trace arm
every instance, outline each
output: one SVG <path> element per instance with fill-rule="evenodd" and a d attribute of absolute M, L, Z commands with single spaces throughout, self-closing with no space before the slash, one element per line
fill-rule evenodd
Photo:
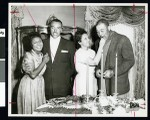
<path fill-rule="evenodd" d="M 44 54 L 43 60 L 39 66 L 35 69 L 33 71 L 29 72 L 29 76 L 33 79 L 35 79 L 39 74 L 45 65 L 49 60 L 49 57 L 47 53 L 45 56 Z"/>
<path fill-rule="evenodd" d="M 103 48 L 99 47 L 98 51 L 93 61 L 95 65 L 98 65 L 99 61 L 100 63 L 102 49 Z"/>
<path fill-rule="evenodd" d="M 91 66 L 95 66 L 98 65 L 99 62 L 101 58 L 101 50 L 103 50 L 99 48 L 99 49 L 95 57 L 93 58 L 89 57 L 87 60 L 82 62 L 81 60 L 80 63 L 85 64 L 87 64 Z"/>
<path fill-rule="evenodd" d="M 130 70 L 130 69 L 134 64 L 135 62 L 134 55 L 132 47 L 130 40 L 126 37 L 124 37 L 124 40 L 121 51 L 121 54 L 123 58 L 122 65 L 121 63 L 118 67 L 118 75 L 120 75 Z M 113 70 L 114 74 L 115 72 L 115 67 Z"/>
<path fill-rule="evenodd" d="M 91 65 L 98 65 L 98 64 L 100 61 L 103 48 L 104 45 L 106 41 L 105 39 L 100 39 L 102 40 L 98 43 L 96 44 L 99 44 L 97 53 L 94 59 L 93 60 L 91 59 L 88 60 L 88 64 Z"/>
<path fill-rule="evenodd" d="M 23 66 L 24 71 L 33 79 L 35 79 L 37 76 L 41 71 L 45 65 L 49 60 L 49 57 L 47 53 L 45 56 L 44 54 L 43 60 L 39 66 L 35 69 L 34 68 L 34 64 L 33 66 L 34 62 L 33 61 L 31 62 L 28 61 L 27 58 L 24 59 Z"/>

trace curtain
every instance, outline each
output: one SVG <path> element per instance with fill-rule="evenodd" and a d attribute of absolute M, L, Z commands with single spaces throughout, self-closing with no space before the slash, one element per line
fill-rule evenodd
<path fill-rule="evenodd" d="M 14 72 L 16 68 L 17 58 L 17 49 L 16 36 L 16 32 L 15 28 L 18 27 L 22 26 L 23 12 L 22 7 L 16 6 L 11 6 L 11 33 L 12 31 L 11 36 L 11 41 L 10 39 L 11 43 L 11 65 L 12 63 L 11 68 L 11 75 L 12 81 L 11 79 L 12 85 L 12 93 L 15 86 L 18 81 L 16 79 L 15 81 Z"/>
<path fill-rule="evenodd" d="M 91 31 L 95 26 L 94 26 L 99 19 L 105 19 L 109 21 L 110 25 L 110 29 L 111 29 L 121 34 L 123 34 L 127 36 L 131 41 L 133 47 L 135 58 L 135 64 L 131 69 L 129 72 L 130 88 L 130 97 L 140 98 L 144 98 L 145 96 L 145 30 L 144 32 L 145 26 L 145 14 L 143 14 L 145 9 L 141 6 L 135 7 L 119 7 L 113 6 L 115 7 L 105 6 L 106 7 L 98 6 L 87 6 L 85 14 L 85 20 L 86 24 L 85 28 L 89 35 L 90 35 Z M 128 33 L 129 31 L 129 35 Z"/>
<path fill-rule="evenodd" d="M 125 22 L 131 25 L 138 25 L 142 23 L 143 23 L 143 22 L 145 18 L 144 10 L 145 12 L 144 7 L 139 7 L 135 6 L 137 7 L 123 7 L 122 12 L 122 14 L 125 20 Z"/>
<path fill-rule="evenodd" d="M 135 88 L 134 92 L 135 94 L 135 98 L 145 98 L 145 30 L 144 32 L 145 28 L 144 29 L 145 25 L 143 22 L 143 24 L 134 28 L 135 34 L 135 63 L 137 66 L 137 71 L 135 84 Z"/>

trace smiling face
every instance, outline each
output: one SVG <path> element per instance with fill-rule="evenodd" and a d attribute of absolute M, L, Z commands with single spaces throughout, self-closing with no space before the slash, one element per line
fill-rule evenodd
<path fill-rule="evenodd" d="M 102 38 L 106 37 L 109 31 L 108 28 L 108 26 L 103 23 L 101 23 L 97 25 L 96 28 L 97 33 L 100 38 Z"/>
<path fill-rule="evenodd" d="M 40 37 L 35 37 L 33 38 L 32 39 L 32 49 L 36 52 L 41 52 L 41 51 L 43 47 L 43 43 Z"/>
<path fill-rule="evenodd" d="M 79 43 L 81 46 L 81 47 L 88 48 L 90 47 L 91 41 L 88 37 L 88 35 L 86 33 L 82 35 L 81 40 Z"/>
<path fill-rule="evenodd" d="M 62 24 L 59 22 L 53 21 L 51 24 L 50 29 L 51 35 L 54 39 L 60 36 L 60 34 L 62 31 Z"/>

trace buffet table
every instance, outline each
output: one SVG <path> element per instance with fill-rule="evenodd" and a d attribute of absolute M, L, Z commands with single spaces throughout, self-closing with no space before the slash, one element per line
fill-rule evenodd
<path fill-rule="evenodd" d="M 99 103 L 98 99 L 90 97 L 91 98 L 80 97 L 75 97 L 71 96 L 69 97 L 55 98 L 51 99 L 44 104 L 38 107 L 33 113 L 33 115 L 40 116 L 69 116 L 74 117 L 85 116 L 83 117 L 92 116 L 98 117 L 102 116 L 106 116 L 111 117 L 109 116 L 120 117 L 146 117 L 147 115 L 147 108 L 145 104 L 145 101 L 142 99 L 132 101 L 132 102 L 128 100 L 118 100 L 117 98 L 117 102 L 115 102 L 113 101 L 113 97 L 107 97 L 108 102 L 109 101 L 107 105 L 103 105 Z M 80 99 L 82 98 L 82 100 Z"/>

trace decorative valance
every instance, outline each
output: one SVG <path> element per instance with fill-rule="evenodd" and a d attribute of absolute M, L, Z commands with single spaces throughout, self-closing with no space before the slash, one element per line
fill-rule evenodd
<path fill-rule="evenodd" d="M 144 7 L 134 7 L 136 8 L 132 7 L 123 7 L 122 10 L 122 14 L 125 20 L 125 22 L 131 25 L 138 25 L 144 22 L 145 20 L 145 12 L 143 11 L 145 11 Z"/>
<path fill-rule="evenodd" d="M 125 22 L 131 25 L 138 25 L 142 23 L 143 22 L 144 22 L 145 17 L 144 10 L 145 12 L 145 8 L 141 6 L 127 6 L 129 7 L 122 6 L 124 7 L 118 6 L 120 7 L 116 6 L 111 7 L 107 6 L 88 6 L 86 9 L 85 20 L 88 21 L 93 21 L 94 23 L 98 20 L 101 19 L 105 19 L 109 21 L 110 23 L 114 23 L 121 17 L 123 17 L 124 21 Z"/>

